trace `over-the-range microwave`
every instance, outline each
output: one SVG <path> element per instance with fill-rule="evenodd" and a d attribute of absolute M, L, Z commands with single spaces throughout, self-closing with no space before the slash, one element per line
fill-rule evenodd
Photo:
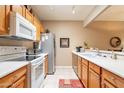
<path fill-rule="evenodd" d="M 7 35 L 0 35 L 0 37 L 10 38 L 14 39 L 12 38 L 17 39 L 23 39 L 32 40 L 36 40 L 36 28 L 32 23 L 27 20 L 22 16 L 18 13 L 16 12 L 11 12 L 10 15 L 10 23 L 9 34 Z"/>

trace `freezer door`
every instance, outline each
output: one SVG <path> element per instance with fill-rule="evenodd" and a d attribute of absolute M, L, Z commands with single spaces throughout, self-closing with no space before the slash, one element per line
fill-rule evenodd
<path fill-rule="evenodd" d="M 53 74 L 55 70 L 55 42 L 54 35 L 52 33 L 48 33 L 47 35 L 46 33 L 47 39 L 47 40 L 42 41 L 41 46 L 41 48 L 43 52 L 47 52 L 48 54 L 48 74 Z M 43 36 L 44 36 L 44 35 L 43 34 Z"/>

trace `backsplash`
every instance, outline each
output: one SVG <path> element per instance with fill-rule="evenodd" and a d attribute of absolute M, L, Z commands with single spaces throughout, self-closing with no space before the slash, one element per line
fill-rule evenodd
<path fill-rule="evenodd" d="M 33 48 L 33 42 L 31 41 L 27 41 L 13 40 L 0 38 L 0 46 L 23 46 L 27 48 Z"/>

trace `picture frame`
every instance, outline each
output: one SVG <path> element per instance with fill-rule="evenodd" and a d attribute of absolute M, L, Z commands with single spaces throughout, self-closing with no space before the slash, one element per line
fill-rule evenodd
<path fill-rule="evenodd" d="M 69 42 L 70 44 L 69 38 L 60 38 L 60 48 L 69 48 Z"/>

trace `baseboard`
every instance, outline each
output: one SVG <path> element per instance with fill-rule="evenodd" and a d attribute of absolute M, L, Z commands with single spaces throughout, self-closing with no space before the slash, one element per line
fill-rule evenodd
<path fill-rule="evenodd" d="M 56 66 L 56 68 L 72 68 L 72 66 Z"/>

